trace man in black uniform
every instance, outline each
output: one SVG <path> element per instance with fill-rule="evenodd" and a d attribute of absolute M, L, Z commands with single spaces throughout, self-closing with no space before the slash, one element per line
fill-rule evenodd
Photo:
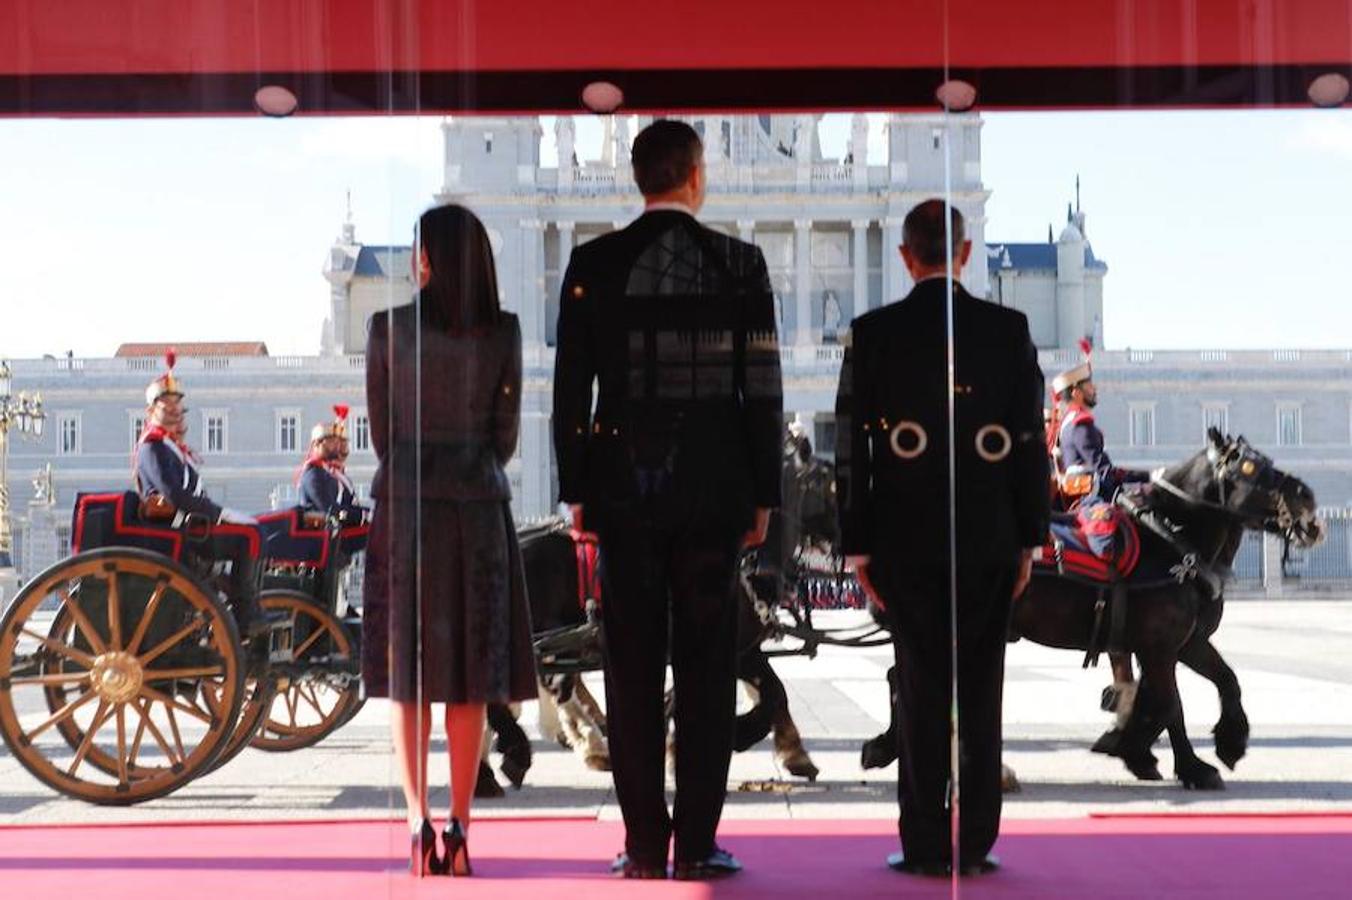
<path fill-rule="evenodd" d="M 645 199 L 645 212 L 630 226 L 574 249 L 562 287 L 554 390 L 553 427 L 562 502 L 571 504 L 576 528 L 598 534 L 603 568 L 603 627 L 609 736 L 616 789 L 626 827 L 626 847 L 612 868 L 627 877 L 664 877 L 672 836 L 676 878 L 701 878 L 736 872 L 741 865 L 714 843 L 724 799 L 734 731 L 736 609 L 732 590 L 739 549 L 763 541 L 770 511 L 780 500 L 782 397 L 772 292 L 760 249 L 704 227 L 694 217 L 703 202 L 705 182 L 702 141 L 686 123 L 661 119 L 644 129 L 632 146 L 633 175 Z M 669 625 L 675 697 L 676 800 L 670 815 L 664 798 L 664 687 Z"/>
<path fill-rule="evenodd" d="M 138 441 L 135 454 L 135 480 L 138 494 L 145 500 L 157 496 L 171 504 L 179 517 L 191 514 L 201 517 L 210 527 L 209 538 L 194 546 L 207 557 L 230 561 L 230 596 L 241 631 L 245 636 L 255 636 L 267 630 L 271 621 L 261 611 L 257 599 L 260 575 L 259 558 L 262 548 L 262 538 L 254 517 L 218 505 L 206 494 L 197 466 L 198 458 L 186 443 L 186 426 L 181 385 L 173 372 L 174 355 L 171 350 L 166 358 L 167 372 L 147 385 L 145 427 Z"/>
<path fill-rule="evenodd" d="M 917 285 L 906 298 L 855 319 L 844 359 L 837 400 L 836 472 L 843 548 L 866 590 L 890 621 L 899 675 L 897 710 L 901 767 L 899 779 L 903 851 L 888 860 L 895 869 L 924 874 L 944 874 L 952 869 L 949 817 L 950 597 L 950 527 L 956 527 L 961 785 L 960 866 L 966 874 L 995 868 L 988 854 L 998 834 L 1000 811 L 1001 702 L 1004 652 L 1012 599 L 1028 584 L 1033 548 L 1043 545 L 1049 518 L 1048 469 L 1042 426 L 1042 376 L 1024 314 L 976 299 L 953 281 L 955 369 L 956 523 L 950 522 L 946 296 L 949 284 L 946 227 L 951 228 L 954 280 L 971 253 L 961 214 L 937 199 L 917 205 L 904 220 L 902 255 Z"/>

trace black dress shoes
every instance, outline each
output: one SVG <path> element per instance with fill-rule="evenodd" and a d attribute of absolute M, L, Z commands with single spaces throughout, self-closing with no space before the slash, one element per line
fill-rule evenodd
<path fill-rule="evenodd" d="M 947 877 L 951 875 L 951 867 L 948 862 L 941 860 L 923 860 L 909 859 L 901 852 L 894 852 L 887 857 L 887 864 L 892 870 L 912 875 L 930 877 Z"/>
<path fill-rule="evenodd" d="M 666 879 L 667 873 L 665 862 L 659 863 L 641 863 L 631 858 L 627 852 L 620 852 L 611 864 L 611 874 L 627 879 Z"/>
<path fill-rule="evenodd" d="M 705 880 L 725 877 L 739 873 L 743 867 L 736 857 L 724 850 L 716 847 L 709 855 L 700 860 L 683 862 L 679 861 L 674 866 L 673 877 L 678 880 Z"/>
<path fill-rule="evenodd" d="M 887 865 L 895 871 L 917 876 L 932 877 L 949 877 L 952 873 L 951 863 L 944 860 L 915 860 L 907 859 L 902 852 L 894 852 L 887 857 Z M 964 862 L 960 868 L 960 875 L 967 877 L 989 874 L 997 870 L 1000 865 L 998 858 L 992 854 L 976 862 Z"/>

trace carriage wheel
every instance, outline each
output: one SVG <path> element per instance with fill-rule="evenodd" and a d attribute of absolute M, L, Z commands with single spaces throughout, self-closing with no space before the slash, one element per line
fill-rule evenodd
<path fill-rule="evenodd" d="M 287 676 L 281 679 L 266 720 L 250 745 L 265 751 L 288 751 L 312 746 L 349 721 L 363 703 L 359 695 L 353 645 L 342 623 L 305 593 L 291 590 L 271 590 L 259 595 L 263 610 L 285 613 L 289 616 L 294 650 Z"/>
<path fill-rule="evenodd" d="M 277 689 L 276 679 L 270 675 L 260 679 L 250 678 L 246 681 L 245 690 L 246 697 L 241 706 L 235 725 L 225 746 L 212 763 L 209 771 L 219 769 L 238 755 L 259 733 L 263 722 L 272 705 Z M 220 693 L 213 688 L 204 688 L 203 694 L 206 704 L 214 709 L 220 709 Z"/>
<path fill-rule="evenodd" d="M 239 636 L 231 614 L 180 565 L 161 555 L 133 548 L 108 548 L 80 554 L 48 568 L 21 591 L 0 623 L 0 734 L 11 752 L 33 776 L 63 794 L 97 804 L 128 805 L 168 794 L 206 770 L 225 745 L 242 698 Z M 207 707 L 200 698 L 208 685 L 221 699 L 221 714 Z M 42 605 L 50 599 L 57 606 L 49 626 Z"/>

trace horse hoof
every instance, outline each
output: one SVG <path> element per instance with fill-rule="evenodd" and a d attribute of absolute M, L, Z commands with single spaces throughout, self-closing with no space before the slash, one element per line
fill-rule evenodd
<path fill-rule="evenodd" d="M 787 771 L 792 775 L 796 777 L 806 778 L 809 782 L 814 782 L 820 772 L 806 752 L 799 752 L 785 758 L 781 761 Z"/>
<path fill-rule="evenodd" d="M 1007 765 L 1002 764 L 1001 785 L 1001 792 L 1007 794 L 1020 793 L 1022 788 L 1015 771 Z"/>
<path fill-rule="evenodd" d="M 1225 790 L 1225 784 L 1219 772 L 1214 768 L 1202 762 L 1193 770 L 1187 773 L 1175 773 L 1185 790 Z"/>
<path fill-rule="evenodd" d="M 611 762 L 608 755 L 599 753 L 593 753 L 585 755 L 584 763 L 588 768 L 594 771 L 605 772 L 611 771 Z"/>
<path fill-rule="evenodd" d="M 1091 752 L 1117 757 L 1121 757 L 1120 744 L 1123 733 L 1121 729 L 1114 728 L 1102 734 L 1091 747 Z"/>
<path fill-rule="evenodd" d="M 1138 759 L 1123 759 L 1127 768 L 1138 780 L 1147 781 L 1162 781 L 1163 777 L 1158 768 L 1157 761 L 1153 755 L 1149 754 Z"/>
<path fill-rule="evenodd" d="M 490 769 L 485 766 L 481 766 L 474 790 L 474 798 L 479 799 L 497 799 L 505 796 L 505 791 L 497 782 Z"/>
<path fill-rule="evenodd" d="M 897 753 L 892 741 L 884 739 L 884 735 L 869 740 L 864 743 L 861 752 L 861 767 L 866 770 L 884 768 L 896 761 Z"/>
<path fill-rule="evenodd" d="M 1237 762 L 1247 754 L 1248 731 L 1247 725 L 1241 726 L 1231 726 L 1225 723 L 1219 723 L 1213 730 L 1215 751 L 1218 758 L 1229 770 L 1233 771 Z"/>
<path fill-rule="evenodd" d="M 510 782 L 514 788 L 520 790 L 530 766 L 529 762 L 523 763 L 510 756 L 505 756 L 499 767 L 501 772 Z"/>

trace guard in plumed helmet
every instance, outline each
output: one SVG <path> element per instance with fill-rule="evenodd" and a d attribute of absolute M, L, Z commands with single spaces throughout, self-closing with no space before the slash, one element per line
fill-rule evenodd
<path fill-rule="evenodd" d="M 1149 482 L 1149 472 L 1124 469 L 1113 465 L 1105 449 L 1104 435 L 1096 423 L 1091 410 L 1097 405 L 1097 389 L 1094 383 L 1090 355 L 1092 348 L 1087 340 L 1081 340 L 1080 347 L 1085 359 L 1081 363 L 1059 374 L 1053 379 L 1052 388 L 1059 407 L 1050 430 L 1052 449 L 1062 496 L 1067 507 L 1111 502 L 1117 491 L 1124 483 Z"/>
<path fill-rule="evenodd" d="M 349 407 L 341 404 L 333 406 L 335 417 L 332 421 L 318 424 L 312 429 L 309 452 L 299 477 L 300 504 L 306 512 L 340 515 L 345 525 L 360 525 L 366 520 L 367 508 L 358 503 L 354 485 L 345 470 L 347 436 L 346 432 Z"/>
<path fill-rule="evenodd" d="M 194 547 L 206 557 L 230 562 L 230 597 L 242 634 L 251 637 L 264 632 L 269 624 L 258 606 L 259 558 L 263 542 L 254 517 L 218 505 L 206 494 L 197 466 L 200 460 L 186 442 L 187 427 L 181 382 L 174 373 L 175 355 L 172 349 L 166 355 L 166 372 L 147 385 L 145 424 L 134 453 L 134 478 L 140 498 L 171 504 L 176 524 L 183 525 L 190 516 L 199 518 L 209 526 L 209 536 Z"/>

